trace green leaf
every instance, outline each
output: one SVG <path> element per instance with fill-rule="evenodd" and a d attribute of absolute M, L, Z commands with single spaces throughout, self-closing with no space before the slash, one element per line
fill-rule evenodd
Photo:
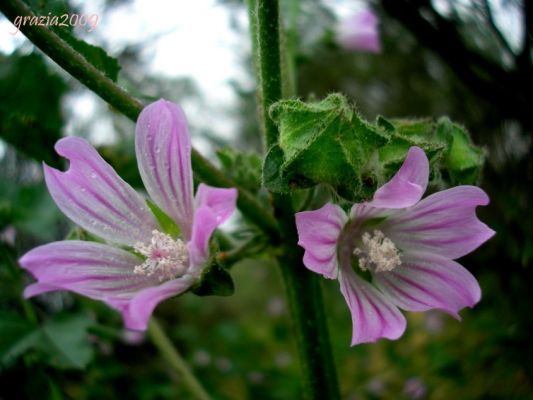
<path fill-rule="evenodd" d="M 209 249 L 210 258 L 207 263 L 198 282 L 191 288 L 191 291 L 198 296 L 207 296 L 211 295 L 224 296 L 231 296 L 234 292 L 234 285 L 232 277 L 226 268 L 217 260 L 216 255 L 218 252 L 218 244 L 213 241 L 210 244 L 210 251 Z"/>
<path fill-rule="evenodd" d="M 321 183 L 329 185 L 342 197 L 354 201 L 371 198 L 376 189 L 388 181 L 397 171 L 403 162 L 410 147 L 417 146 L 424 150 L 430 162 L 431 180 L 440 186 L 462 183 L 475 183 L 479 175 L 483 159 L 481 150 L 472 145 L 470 138 L 464 129 L 444 118 L 436 122 L 431 119 L 401 120 L 389 120 L 383 117 L 378 117 L 375 124 L 371 124 L 362 119 L 342 95 L 332 94 L 322 101 L 305 103 L 299 100 L 284 100 L 274 104 L 270 109 L 270 115 L 279 128 L 279 142 L 268 150 L 263 167 L 263 184 L 270 190 L 276 192 L 287 192 L 297 189 L 309 188 Z"/>
<path fill-rule="evenodd" d="M 172 218 L 171 218 L 154 203 L 147 199 L 147 203 L 150 209 L 156 218 L 163 231 L 171 236 L 175 239 L 179 237 L 181 233 L 181 229 Z"/>
<path fill-rule="evenodd" d="M 234 181 L 241 187 L 254 193 L 258 192 L 261 186 L 261 167 L 262 161 L 259 155 L 249 152 L 240 152 L 234 149 L 227 147 L 217 150 L 217 156 L 220 162 L 222 170 Z"/>
<path fill-rule="evenodd" d="M 59 226 L 59 222 L 63 220 L 63 216 L 53 201 L 46 188 L 44 182 L 22 185 L 16 180 L 3 176 L 0 180 L 0 225 L 13 225 L 17 231 L 33 235 L 43 241 L 47 241 L 52 240 L 57 237 Z"/>
<path fill-rule="evenodd" d="M 0 341 L 0 364 L 6 367 L 28 351 L 36 351 L 44 357 L 47 363 L 57 368 L 70 369 L 83 369 L 92 360 L 94 351 L 88 339 L 87 329 L 92 323 L 92 319 L 86 314 L 65 314 L 56 316 L 39 327 L 25 320 L 18 314 L 3 312 L 0 316 L 0 329 L 2 333 Z"/>
<path fill-rule="evenodd" d="M 0 365 L 4 367 L 11 365 L 14 361 L 28 350 L 37 346 L 41 338 L 39 332 L 34 325 L 16 313 L 4 311 L 0 313 L 0 332 L 3 332 L 0 336 Z"/>
<path fill-rule="evenodd" d="M 42 334 L 46 341 L 46 348 L 41 347 L 49 356 L 48 362 L 52 365 L 58 368 L 67 368 L 84 369 L 94 356 L 94 351 L 88 339 L 87 330 L 92 323 L 91 318 L 85 314 L 77 314 L 75 315 L 60 315 L 54 318 L 43 325 L 41 329 Z"/>
<path fill-rule="evenodd" d="M 0 137 L 22 153 L 39 161 L 43 161 L 52 166 L 60 166 L 60 158 L 54 151 L 54 145 L 61 136 L 63 121 L 61 110 L 61 99 L 67 90 L 67 85 L 61 77 L 49 69 L 40 54 L 34 53 L 27 55 L 22 55 L 15 53 L 7 57 L 0 54 Z"/>
<path fill-rule="evenodd" d="M 75 37 L 68 31 L 64 29 L 56 29 L 56 33 L 87 60 L 91 64 L 105 74 L 107 77 L 116 82 L 118 77 L 118 73 L 121 68 L 117 60 L 106 53 L 106 51 L 99 47 L 86 43 L 86 42 Z"/>
<path fill-rule="evenodd" d="M 230 274 L 227 270 L 218 263 L 214 261 L 203 273 L 200 282 L 195 286 L 193 287 L 191 291 L 198 296 L 207 296 L 211 295 L 222 296 L 231 296 L 234 292 L 234 284 Z"/>
<path fill-rule="evenodd" d="M 344 197 L 352 198 L 361 192 L 363 185 L 368 184 L 368 179 L 372 180 L 370 164 L 373 155 L 377 148 L 388 142 L 388 136 L 385 131 L 362 120 L 342 95 L 332 94 L 322 101 L 307 103 L 297 100 L 287 100 L 276 103 L 270 109 L 271 116 L 280 129 L 279 149 L 272 148 L 266 158 L 263 174 L 264 184 L 272 191 L 284 192 L 290 189 L 307 188 L 320 183 L 326 183 L 332 186 Z"/>
<path fill-rule="evenodd" d="M 69 24 L 66 26 L 58 26 L 54 25 L 50 28 L 95 67 L 105 74 L 107 77 L 116 82 L 118 77 L 118 73 L 120 69 L 120 65 L 116 59 L 110 56 L 100 47 L 89 44 L 83 40 L 76 38 L 73 33 L 73 26 Z M 54 0 L 50 1 L 44 0 L 32 0 L 28 2 L 30 6 L 37 15 L 49 15 L 60 16 L 65 14 L 72 15 L 80 12 L 75 9 L 66 1 L 60 1 Z"/>
<path fill-rule="evenodd" d="M 447 118 L 442 118 L 438 121 L 437 128 L 437 134 L 446 140 L 451 143 L 444 157 L 442 167 L 448 172 L 451 183 L 455 185 L 460 184 L 478 184 L 484 160 L 483 151 L 475 146 L 473 144 L 470 137 L 464 128 L 452 122 Z"/>

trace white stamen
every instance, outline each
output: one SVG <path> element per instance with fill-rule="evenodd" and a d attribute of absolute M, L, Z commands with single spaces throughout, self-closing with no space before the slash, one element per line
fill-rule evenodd
<path fill-rule="evenodd" d="M 353 254 L 357 256 L 359 260 L 359 266 L 363 271 L 370 270 L 377 272 L 391 271 L 398 266 L 401 265 L 400 252 L 394 243 L 379 230 L 374 230 L 372 234 L 366 232 L 362 235 L 363 249 L 359 248 L 354 249 Z"/>
<path fill-rule="evenodd" d="M 149 276 L 156 274 L 160 281 L 172 279 L 182 276 L 187 272 L 189 260 L 186 244 L 180 239 L 175 240 L 169 235 L 153 229 L 151 242 L 147 244 L 138 241 L 134 246 L 134 250 L 146 257 L 146 260 L 141 264 L 134 267 L 134 273 Z"/>

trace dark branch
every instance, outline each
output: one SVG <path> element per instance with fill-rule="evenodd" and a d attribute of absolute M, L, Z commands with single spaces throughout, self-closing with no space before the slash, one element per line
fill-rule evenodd
<path fill-rule="evenodd" d="M 423 0 L 381 0 L 381 4 L 388 14 L 402 23 L 420 42 L 423 46 L 435 52 L 469 88 L 480 97 L 490 102 L 507 118 L 517 119 L 526 127 L 531 128 L 533 124 L 531 116 L 531 106 L 533 102 L 530 87 L 530 77 L 519 70 L 507 71 L 502 67 L 479 53 L 467 47 L 454 22 L 446 19 L 433 9 L 430 2 Z M 432 22 L 425 18 L 429 12 Z"/>

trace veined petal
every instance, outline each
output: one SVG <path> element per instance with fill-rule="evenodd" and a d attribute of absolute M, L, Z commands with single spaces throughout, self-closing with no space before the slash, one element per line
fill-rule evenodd
<path fill-rule="evenodd" d="M 125 301 L 119 300 L 113 303 L 113 307 L 121 311 L 125 324 L 128 329 L 143 331 L 147 329 L 150 318 L 155 308 L 160 302 L 184 292 L 191 286 L 194 281 L 188 276 L 169 281 L 154 287 L 150 287 L 143 290 L 136 294 L 131 300 Z"/>
<path fill-rule="evenodd" d="M 339 206 L 329 203 L 317 210 L 300 212 L 295 215 L 299 239 L 298 244 L 305 249 L 303 261 L 305 266 L 312 271 L 321 274 L 325 277 L 331 279 L 335 279 L 338 273 L 337 250 L 337 242 L 341 232 L 347 220 L 346 214 Z"/>
<path fill-rule="evenodd" d="M 209 254 L 209 240 L 215 229 L 229 218 L 236 208 L 237 190 L 233 188 L 226 189 L 222 188 L 215 188 L 204 184 L 200 184 L 197 191 L 196 198 L 196 208 L 194 216 L 191 241 L 187 244 L 193 268 L 201 267 L 207 261 Z"/>
<path fill-rule="evenodd" d="M 408 311 L 424 311 L 436 308 L 444 311 L 459 319 L 458 311 L 465 307 L 472 307 L 480 300 L 481 290 L 477 281 L 466 269 L 456 262 L 444 257 L 428 253 L 407 253 L 402 261 L 402 265 L 390 272 L 374 274 L 374 280 L 381 291 L 397 306 Z"/>
<path fill-rule="evenodd" d="M 489 204 L 489 199 L 485 192 L 476 186 L 460 186 L 439 192 L 427 197 L 411 208 L 399 211 L 389 218 L 384 225 L 384 231 L 393 241 L 397 246 L 405 252 L 413 251 L 422 251 L 454 259 L 465 255 L 469 253 L 493 236 L 495 232 L 477 218 L 475 210 L 477 206 Z"/>
<path fill-rule="evenodd" d="M 136 127 L 136 152 L 140 174 L 149 195 L 157 205 L 178 223 L 186 240 L 191 237 L 193 212 L 193 193 L 191 159 L 191 144 L 185 116 L 180 107 L 163 99 L 149 105 L 143 109 L 138 119 Z"/>
<path fill-rule="evenodd" d="M 401 167 L 391 180 L 378 189 L 369 205 L 378 208 L 391 208 L 396 209 L 409 207 L 417 203 L 422 197 L 428 185 L 429 171 L 429 162 L 423 150 L 418 147 L 414 146 L 409 149 L 406 159 Z"/>
<path fill-rule="evenodd" d="M 227 220 L 232 215 L 236 208 L 236 202 L 238 194 L 237 190 L 233 188 L 216 188 L 200 183 L 195 197 L 196 209 L 205 206 L 210 208 L 216 217 L 218 223 L 221 224 Z"/>
<path fill-rule="evenodd" d="M 99 243 L 73 240 L 55 242 L 38 247 L 25 254 L 19 261 L 20 265 L 27 270 L 37 279 L 37 283 L 31 285 L 26 288 L 24 293 L 25 297 L 31 297 L 46 292 L 64 290 L 72 291 L 91 298 L 104 301 L 108 303 L 114 299 L 125 299 L 130 298 L 140 290 L 160 283 L 155 277 L 151 278 L 143 275 L 134 274 L 134 267 L 142 263 L 140 258 L 124 250 Z"/>
<path fill-rule="evenodd" d="M 109 164 L 105 162 L 95 149 L 82 138 L 74 137 L 67 137 L 58 141 L 55 147 L 57 153 L 71 161 L 68 171 L 62 172 L 44 164 L 44 175 L 48 190 L 61 211 L 75 223 L 90 232 L 112 242 L 131 246 L 139 241 L 143 241 L 152 236 L 150 232 L 158 226 L 143 198 L 136 193 L 133 188 L 120 178 Z"/>
<path fill-rule="evenodd" d="M 339 273 L 340 288 L 350 310 L 353 325 L 352 346 L 361 343 L 374 342 L 381 338 L 396 339 L 402 335 L 406 326 L 406 320 L 398 308 L 369 283 L 360 278 L 349 268 L 342 268 Z"/>
<path fill-rule="evenodd" d="M 195 211 L 191 240 L 187 244 L 191 265 L 194 270 L 196 270 L 207 262 L 209 254 L 209 239 L 216 228 L 219 224 L 217 217 L 213 210 L 209 207 L 204 205 Z"/>

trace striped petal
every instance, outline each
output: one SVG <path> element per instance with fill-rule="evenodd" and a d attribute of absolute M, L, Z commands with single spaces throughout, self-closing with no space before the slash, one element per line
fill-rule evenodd
<path fill-rule="evenodd" d="M 236 189 L 230 188 L 231 189 L 215 188 L 204 184 L 200 184 L 196 196 L 196 208 L 195 212 L 191 239 L 188 244 L 188 248 L 191 260 L 191 265 L 195 268 L 203 266 L 207 260 L 209 255 L 209 241 L 215 229 L 229 218 L 236 209 L 236 202 L 238 193 Z"/>
<path fill-rule="evenodd" d="M 421 148 L 414 146 L 409 149 L 406 159 L 401 167 L 391 180 L 378 189 L 369 205 L 374 207 L 395 209 L 409 207 L 417 203 L 422 197 L 428 185 L 429 171 L 429 163 L 427 157 Z"/>
<path fill-rule="evenodd" d="M 186 291 L 193 283 L 192 278 L 188 276 L 166 282 L 158 286 L 151 287 L 143 290 L 136 294 L 132 299 L 127 301 L 119 300 L 112 302 L 112 306 L 117 309 L 122 313 L 125 324 L 128 329 L 143 331 L 147 329 L 150 318 L 156 306 L 161 302 L 167 299 L 178 295 Z"/>
<path fill-rule="evenodd" d="M 143 262 L 140 258 L 124 250 L 95 242 L 75 241 L 59 241 L 35 248 L 23 256 L 19 261 L 22 267 L 28 270 L 38 281 L 25 289 L 24 294 L 26 298 L 48 292 L 65 290 L 74 292 L 96 300 L 103 301 L 113 308 L 121 312 L 127 329 L 146 330 L 150 316 L 159 302 L 183 292 L 193 284 L 193 277 L 189 275 L 161 284 L 158 278 L 133 273 L 134 267 Z"/>
<path fill-rule="evenodd" d="M 413 251 L 423 251 L 453 259 L 463 256 L 471 252 L 493 236 L 495 232 L 477 218 L 476 213 L 476 206 L 489 204 L 489 199 L 485 192 L 476 186 L 458 186 L 429 196 L 411 208 L 397 212 L 386 221 L 383 227 L 385 234 L 389 236 L 399 248 L 406 252 Z"/>
<path fill-rule="evenodd" d="M 109 164 L 105 162 L 93 147 L 82 138 L 74 137 L 67 137 L 58 141 L 55 147 L 57 153 L 71 161 L 68 171 L 62 172 L 44 164 L 44 175 L 48 190 L 61 211 L 75 223 L 88 231 L 109 241 L 116 243 L 130 246 L 151 237 L 151 231 L 157 228 L 157 224 L 143 199 L 124 181 L 120 178 Z"/>
<path fill-rule="evenodd" d="M 397 306 L 408 311 L 425 311 L 431 309 L 440 309 L 459 319 L 458 311 L 465 307 L 472 307 L 480 300 L 481 290 L 477 281 L 466 269 L 456 262 L 441 256 L 427 253 L 411 253 L 403 257 L 402 265 L 390 272 L 378 273 L 374 274 L 374 280 L 381 291 Z"/>
<path fill-rule="evenodd" d="M 216 188 L 200 183 L 195 197 L 195 201 L 196 209 L 205 206 L 210 208 L 216 217 L 217 221 L 220 225 L 227 220 L 232 215 L 236 208 L 236 202 L 238 194 L 237 190 L 233 188 Z"/>
<path fill-rule="evenodd" d="M 367 282 L 357 276 L 351 268 L 342 268 L 339 275 L 340 288 L 350 310 L 353 325 L 352 346 L 358 344 L 363 343 L 374 342 L 381 338 L 396 339 L 402 335 L 406 326 L 406 322 L 405 318 L 396 306 Z"/>
<path fill-rule="evenodd" d="M 193 191 L 191 161 L 191 144 L 185 116 L 180 107 L 162 99 L 145 107 L 139 116 L 136 127 L 136 152 L 140 174 L 148 193 L 157 205 L 178 223 L 186 240 L 190 239 L 192 231 L 193 209 Z"/>
<path fill-rule="evenodd" d="M 25 254 L 19 261 L 20 265 L 27 270 L 37 279 L 37 283 L 28 286 L 24 292 L 25 297 L 30 297 L 46 292 L 64 290 L 75 292 L 91 298 L 108 302 L 118 299 L 131 299 L 138 291 L 159 283 L 156 278 L 151 278 L 133 273 L 133 268 L 143 262 L 140 258 L 124 250 L 99 243 L 73 240 L 55 242 L 38 247 Z"/>
<path fill-rule="evenodd" d="M 300 212 L 295 215 L 299 239 L 298 245 L 305 249 L 303 261 L 305 266 L 312 271 L 321 274 L 325 277 L 331 279 L 335 279 L 338 273 L 337 250 L 337 243 L 342 230 L 347 220 L 346 214 L 339 206 L 329 203 L 317 210 Z"/>

